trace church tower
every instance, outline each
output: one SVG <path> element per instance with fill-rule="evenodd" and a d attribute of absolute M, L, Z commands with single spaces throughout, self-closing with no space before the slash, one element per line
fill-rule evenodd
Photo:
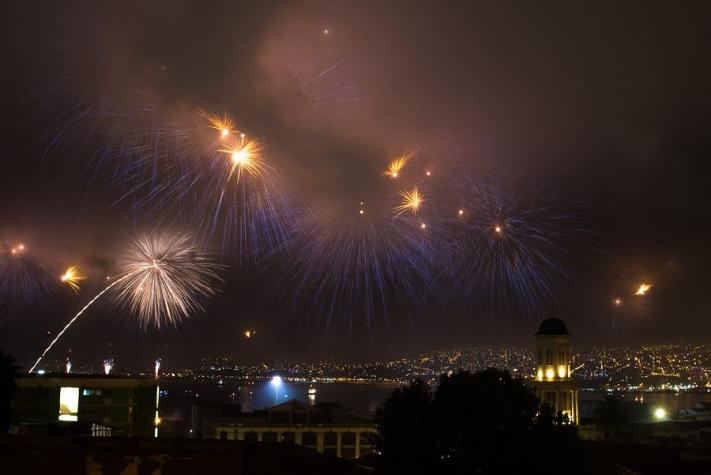
<path fill-rule="evenodd" d="M 534 386 L 538 397 L 542 403 L 546 403 L 557 411 L 567 415 L 571 422 L 577 424 L 579 420 L 578 392 L 576 384 L 570 378 L 571 371 L 570 350 L 570 335 L 563 320 L 555 318 L 549 318 L 542 321 L 538 331 L 535 335 L 536 339 L 536 374 Z"/>

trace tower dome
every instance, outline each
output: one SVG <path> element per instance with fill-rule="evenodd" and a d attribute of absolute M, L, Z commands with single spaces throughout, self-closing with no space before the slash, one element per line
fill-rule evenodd
<path fill-rule="evenodd" d="M 564 322 L 557 318 L 547 318 L 541 322 L 538 331 L 535 335 L 536 336 L 548 335 L 552 336 L 559 335 L 570 335 Z"/>

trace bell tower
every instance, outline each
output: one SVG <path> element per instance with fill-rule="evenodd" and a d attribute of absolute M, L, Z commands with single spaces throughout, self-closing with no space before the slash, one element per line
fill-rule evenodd
<path fill-rule="evenodd" d="M 549 318 L 542 321 L 538 331 L 535 335 L 536 339 L 536 374 L 534 386 L 541 403 L 546 403 L 556 411 L 568 416 L 569 420 L 576 425 L 579 421 L 578 400 L 578 392 L 576 384 L 571 379 L 570 335 L 564 322 L 556 318 Z"/>

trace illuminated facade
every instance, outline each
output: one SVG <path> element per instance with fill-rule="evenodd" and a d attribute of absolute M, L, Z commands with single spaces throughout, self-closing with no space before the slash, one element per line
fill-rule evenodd
<path fill-rule="evenodd" d="M 578 386 L 570 379 L 571 371 L 570 335 L 564 322 L 556 318 L 548 318 L 541 323 L 536 335 L 536 377 L 533 385 L 540 400 L 568 417 L 571 422 L 577 424 L 579 420 Z"/>
<path fill-rule="evenodd" d="M 12 424 L 18 427 L 42 424 L 49 425 L 59 423 L 93 423 L 110 428 L 115 435 L 157 436 L 160 420 L 158 416 L 158 402 L 159 388 L 157 382 L 152 378 L 97 375 L 65 374 L 58 375 L 50 374 L 43 375 L 31 374 L 18 378 L 11 414 Z"/>
<path fill-rule="evenodd" d="M 346 459 L 356 459 L 371 453 L 373 449 L 373 440 L 377 431 L 372 421 L 351 417 L 334 417 L 333 412 L 328 406 L 318 405 L 306 405 L 297 400 L 291 400 L 262 411 L 242 414 L 236 404 L 234 413 L 228 414 L 223 410 L 221 415 L 212 414 L 193 419 L 193 434 L 210 439 L 235 440 L 270 442 L 286 442 L 310 448 L 324 454 Z"/>

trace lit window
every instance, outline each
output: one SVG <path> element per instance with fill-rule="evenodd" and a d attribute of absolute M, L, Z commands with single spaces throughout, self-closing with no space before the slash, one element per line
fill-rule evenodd
<path fill-rule="evenodd" d="M 566 377 L 566 367 L 563 365 L 562 365 L 558 367 L 558 377 L 562 379 Z"/>
<path fill-rule="evenodd" d="M 73 387 L 60 387 L 59 418 L 60 421 L 77 421 L 79 397 L 79 388 Z"/>

